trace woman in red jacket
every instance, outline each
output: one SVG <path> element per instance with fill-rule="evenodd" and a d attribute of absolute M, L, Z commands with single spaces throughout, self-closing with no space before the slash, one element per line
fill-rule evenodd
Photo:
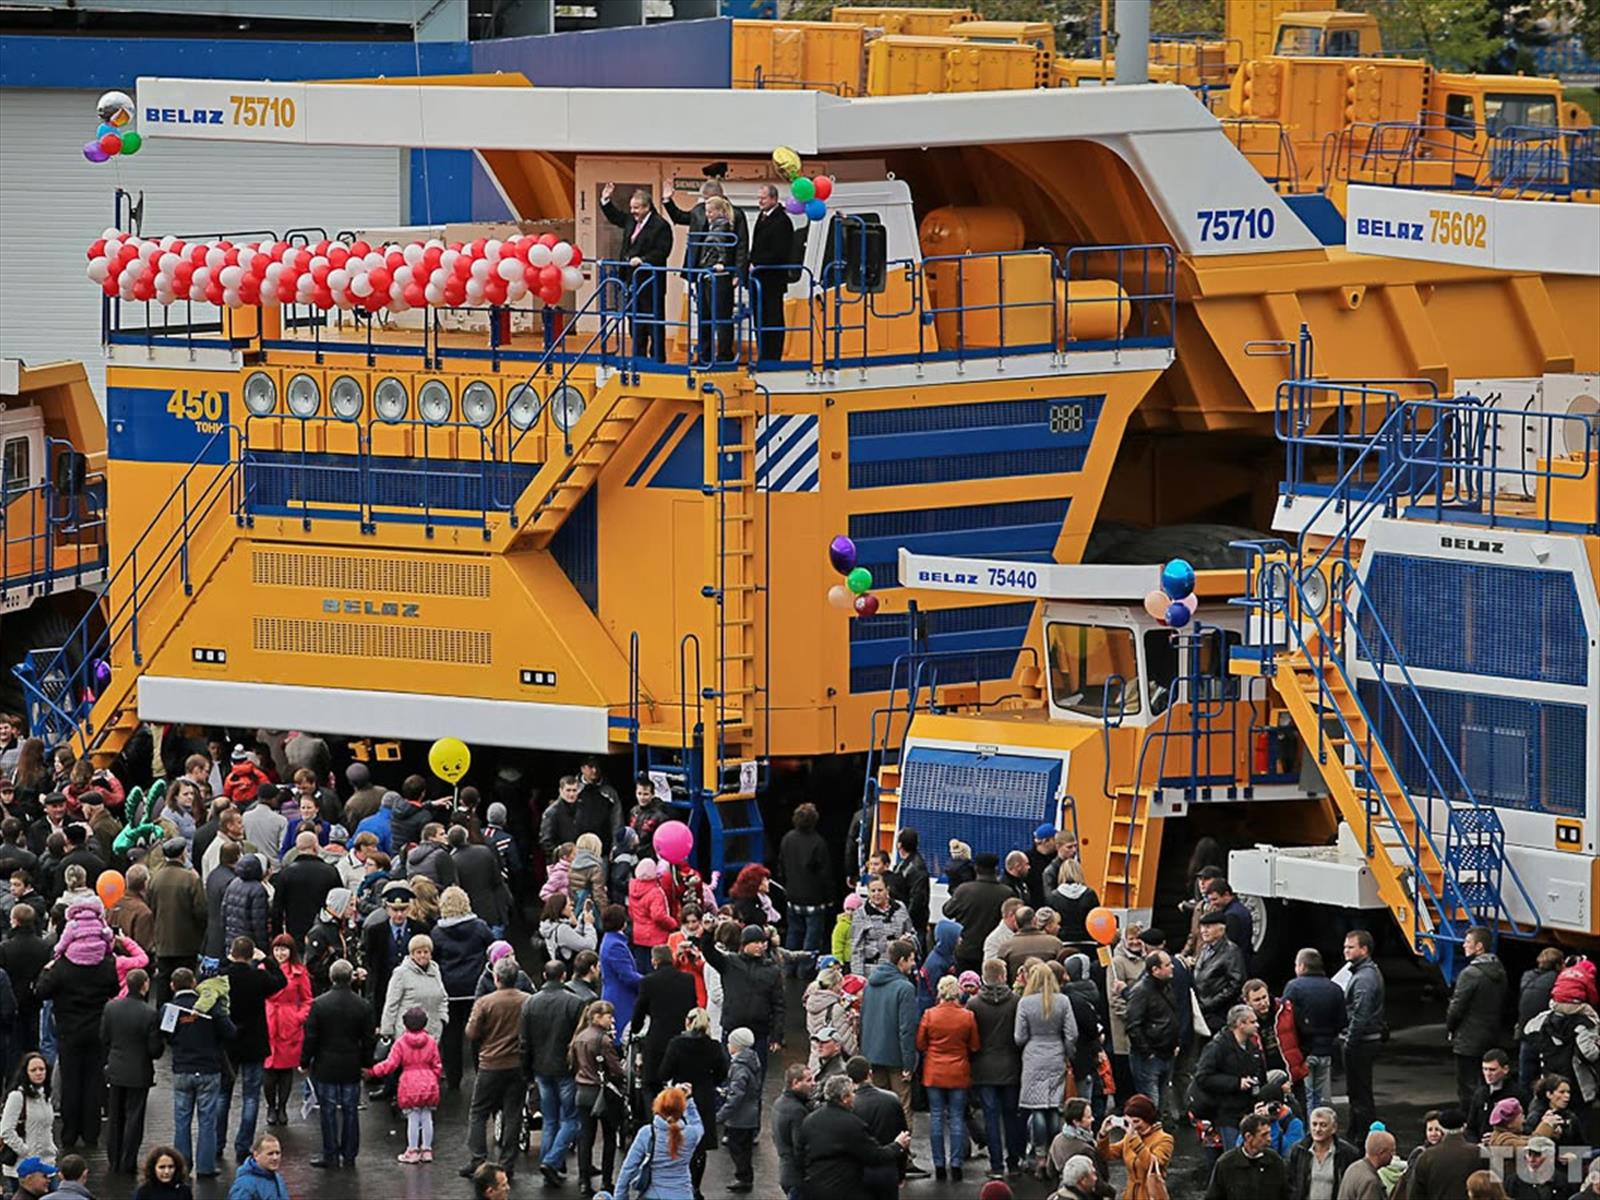
<path fill-rule="evenodd" d="M 283 933 L 271 941 L 271 951 L 286 979 L 286 986 L 266 998 L 266 1008 L 270 1053 L 264 1064 L 267 1125 L 284 1125 L 288 1123 L 287 1106 L 295 1071 L 300 1065 L 305 1023 L 312 1003 L 312 991 L 307 968 L 301 963 L 293 935 Z"/>
<path fill-rule="evenodd" d="M 654 946 L 666 944 L 670 934 L 678 928 L 678 922 L 670 913 L 666 894 L 659 880 L 657 864 L 654 860 L 644 859 L 637 866 L 629 886 L 627 907 L 632 926 L 632 942 L 636 961 L 642 974 L 650 971 L 650 951 Z"/>
<path fill-rule="evenodd" d="M 961 1182 L 967 1140 L 965 1127 L 966 1095 L 971 1079 L 971 1055 L 980 1049 L 981 1043 L 975 1015 L 962 1005 L 958 977 L 947 974 L 937 982 L 937 1003 L 923 1014 L 916 1036 L 916 1046 L 923 1056 L 923 1081 L 928 1097 L 930 1113 L 930 1136 L 936 1179 L 946 1179 L 946 1134 L 948 1129 L 950 1178 Z"/>

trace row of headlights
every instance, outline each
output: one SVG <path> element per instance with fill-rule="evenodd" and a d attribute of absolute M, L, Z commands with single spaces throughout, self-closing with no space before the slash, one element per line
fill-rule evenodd
<path fill-rule="evenodd" d="M 476 380 L 463 387 L 460 399 L 462 420 L 478 429 L 489 427 L 498 413 L 498 398 L 494 388 L 484 380 Z M 384 423 L 397 424 L 407 419 L 411 398 L 405 382 L 396 376 L 383 377 L 373 390 L 373 413 Z M 288 414 L 304 420 L 319 417 L 322 411 L 322 388 L 314 376 L 300 372 L 288 378 L 284 398 Z M 362 383 L 352 375 L 335 377 L 328 394 L 328 408 L 332 416 L 351 423 L 360 419 L 366 406 Z M 434 378 L 421 384 L 416 397 L 417 414 L 426 425 L 444 425 L 452 415 L 453 399 L 449 384 Z M 278 387 L 270 373 L 256 370 L 244 381 L 243 400 L 249 415 L 265 418 L 278 410 Z M 518 431 L 529 429 L 538 419 L 545 402 L 536 389 L 525 383 L 514 386 L 507 396 L 507 418 Z M 562 432 L 569 432 L 579 421 L 587 404 L 579 389 L 563 383 L 553 390 L 549 399 L 551 419 Z"/>

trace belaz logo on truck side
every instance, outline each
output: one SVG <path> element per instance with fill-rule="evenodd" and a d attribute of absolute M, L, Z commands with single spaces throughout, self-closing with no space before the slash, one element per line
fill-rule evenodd
<path fill-rule="evenodd" d="M 1449 549 L 1499 554 L 1504 554 L 1504 542 L 1460 537 L 1442 536 L 1440 540 L 1441 547 Z"/>
<path fill-rule="evenodd" d="M 930 583 L 942 583 L 960 585 L 976 585 L 978 578 L 976 574 L 963 572 L 952 572 L 928 570 L 924 569 L 918 571 L 917 576 L 919 582 Z"/>
<path fill-rule="evenodd" d="M 383 602 L 355 599 L 325 598 L 322 603 L 322 611 L 327 615 L 371 616 L 416 618 L 420 616 L 420 603 Z"/>
<path fill-rule="evenodd" d="M 1419 242 L 1423 241 L 1423 224 L 1419 222 L 1392 220 L 1377 218 L 1357 217 L 1356 222 L 1357 235 Z"/>
<path fill-rule="evenodd" d="M 187 109 L 146 107 L 144 120 L 148 123 L 160 123 L 186 125 L 222 125 L 223 109 L 194 108 Z"/>

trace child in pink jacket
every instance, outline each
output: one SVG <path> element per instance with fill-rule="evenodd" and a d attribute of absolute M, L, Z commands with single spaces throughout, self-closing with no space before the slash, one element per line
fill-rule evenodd
<path fill-rule="evenodd" d="M 113 946 L 114 964 L 118 975 L 119 989 L 117 998 L 124 998 L 127 994 L 127 977 L 132 970 L 147 968 L 150 960 L 148 954 L 137 943 L 123 935 L 117 934 Z"/>
<path fill-rule="evenodd" d="M 113 941 L 113 932 L 105 921 L 104 910 L 98 901 L 85 900 L 74 903 L 68 908 L 64 927 L 54 948 L 54 955 L 81 966 L 95 966 L 110 952 Z"/>
<path fill-rule="evenodd" d="M 394 1043 L 386 1059 L 364 1072 L 370 1077 L 383 1077 L 398 1069 L 400 1073 L 397 1088 L 396 1102 L 407 1118 L 408 1148 L 396 1157 L 398 1161 L 408 1165 L 433 1162 L 433 1114 L 440 1101 L 441 1054 L 437 1042 L 426 1032 L 427 1012 L 417 1005 L 408 1010 L 402 1018 L 405 1031 Z"/>

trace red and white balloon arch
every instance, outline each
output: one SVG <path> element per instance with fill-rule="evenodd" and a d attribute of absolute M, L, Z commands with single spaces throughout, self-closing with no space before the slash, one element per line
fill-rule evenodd
<path fill-rule="evenodd" d="M 550 233 L 447 243 L 439 238 L 388 245 L 324 240 L 299 246 L 282 241 L 235 243 L 225 239 L 190 243 L 172 236 L 148 240 L 110 228 L 87 248 L 87 276 L 109 297 L 169 304 L 191 301 L 232 308 L 297 304 L 333 309 L 401 312 L 426 306 L 458 307 L 514 304 L 532 295 L 551 305 L 581 285 L 582 250 Z"/>

